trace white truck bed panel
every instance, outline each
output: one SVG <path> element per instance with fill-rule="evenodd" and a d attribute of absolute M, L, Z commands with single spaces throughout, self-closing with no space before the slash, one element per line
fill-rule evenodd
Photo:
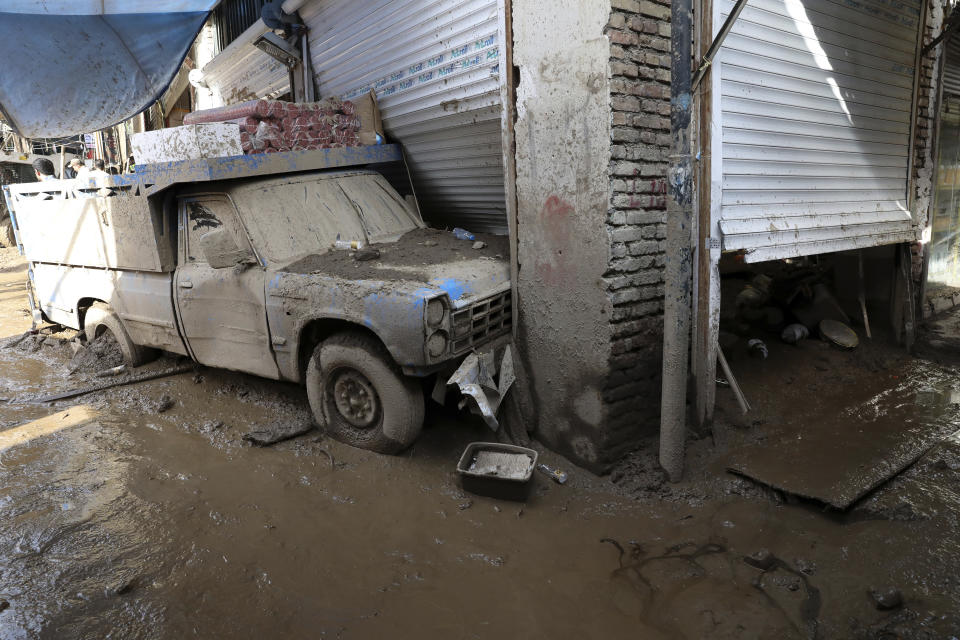
<path fill-rule="evenodd" d="M 19 237 L 27 260 L 36 263 L 54 263 L 78 266 L 154 272 L 172 271 L 175 266 L 170 243 L 160 236 L 165 232 L 160 212 L 152 213 L 150 201 L 144 197 L 129 196 L 64 198 L 60 194 L 44 200 L 34 194 L 14 194 Z"/>

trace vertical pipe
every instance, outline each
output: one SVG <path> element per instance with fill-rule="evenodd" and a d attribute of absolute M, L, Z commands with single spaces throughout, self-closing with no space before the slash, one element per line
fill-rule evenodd
<path fill-rule="evenodd" d="M 691 101 L 691 33 L 692 21 L 691 0 L 672 0 L 671 5 L 671 143 L 668 173 L 668 192 L 664 316 L 664 329 L 659 462 L 672 482 L 679 481 L 683 471 L 686 424 L 686 400 L 690 327 L 692 262 L 691 249 L 692 194 L 690 139 Z"/>

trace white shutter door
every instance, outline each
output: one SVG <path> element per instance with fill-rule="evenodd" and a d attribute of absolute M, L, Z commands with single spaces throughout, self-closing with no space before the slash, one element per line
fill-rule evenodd
<path fill-rule="evenodd" d="M 404 145 L 424 216 L 436 225 L 506 233 L 505 197 L 501 118 L 500 27 L 498 0 L 313 0 L 299 10 L 309 29 L 310 51 L 320 95 L 354 98 L 375 88 L 387 137 Z"/>
<path fill-rule="evenodd" d="M 916 236 L 908 208 L 908 162 L 915 54 L 921 12 L 918 0 L 891 2 L 867 0 L 750 0 L 724 43 L 720 57 L 722 149 L 722 196 L 720 222 L 724 250 L 744 250 L 748 263 L 877 245 L 912 239 Z M 734 4 L 731 0 L 720 0 L 724 20 Z"/>

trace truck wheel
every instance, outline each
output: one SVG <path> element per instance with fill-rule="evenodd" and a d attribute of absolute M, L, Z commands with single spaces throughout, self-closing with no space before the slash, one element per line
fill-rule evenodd
<path fill-rule="evenodd" d="M 135 344 L 130 338 L 117 314 L 106 304 L 97 302 L 87 309 L 84 318 L 84 332 L 87 340 L 91 341 L 108 331 L 112 334 L 119 345 L 125 362 L 129 367 L 138 367 L 156 358 L 157 350 Z"/>
<path fill-rule="evenodd" d="M 424 416 L 424 395 L 417 380 L 403 376 L 386 351 L 374 338 L 358 333 L 346 332 L 332 336 L 317 346 L 307 366 L 306 381 L 308 399 L 316 421 L 333 437 L 352 446 L 387 454 L 398 453 L 413 443 L 422 428 Z"/>
<path fill-rule="evenodd" d="M 0 221 L 0 246 L 5 247 L 16 247 L 16 240 L 14 232 L 12 220 L 8 217 Z"/>

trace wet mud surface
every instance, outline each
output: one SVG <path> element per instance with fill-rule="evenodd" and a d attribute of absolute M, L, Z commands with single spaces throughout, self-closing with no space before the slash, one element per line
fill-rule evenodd
<path fill-rule="evenodd" d="M 395 243 L 371 244 L 370 248 L 380 252 L 377 259 L 358 260 L 354 251 L 336 250 L 320 255 L 308 256 L 288 266 L 283 270 L 294 273 L 317 273 L 359 279 L 373 279 L 428 280 L 434 275 L 437 263 L 452 263 L 479 259 L 504 260 L 509 256 L 509 247 L 506 237 L 487 234 L 476 234 L 476 239 L 486 245 L 481 248 L 473 249 L 474 241 L 457 239 L 451 232 L 428 228 L 423 228 L 408 232 Z"/>
<path fill-rule="evenodd" d="M 915 465 L 845 513 L 828 512 L 724 472 L 723 451 L 764 437 L 762 420 L 774 420 L 786 393 L 761 395 L 762 384 L 776 384 L 776 375 L 735 365 L 758 417 L 727 419 L 716 435 L 691 442 L 688 480 L 667 486 L 652 463 L 653 445 L 631 457 L 608 478 L 598 478 L 539 448 L 543 462 L 571 473 L 562 487 L 538 473 L 526 503 L 504 502 L 463 493 L 453 469 L 467 442 L 489 438 L 489 429 L 475 418 L 431 410 L 421 439 L 400 457 L 382 456 L 346 447 L 314 429 L 268 447 L 250 446 L 244 435 L 310 419 L 304 391 L 294 386 L 206 368 L 48 404 L 31 399 L 103 380 L 86 368 L 70 373 L 72 335 L 45 338 L 39 349 L 0 348 L 0 639 L 41 638 L 543 638 L 950 638 L 960 628 L 956 507 L 960 489 L 960 441 L 939 443 Z M 29 328 L 20 270 L 0 274 L 0 340 Z M 886 385 L 904 363 L 885 354 L 864 384 Z M 899 589 L 903 605 L 880 612 L 868 590 Z M 833 373 L 852 377 L 861 363 L 844 367 L 838 358 Z M 173 358 L 151 363 L 136 373 L 177 363 Z M 832 381 L 816 396 L 824 403 Z"/>

